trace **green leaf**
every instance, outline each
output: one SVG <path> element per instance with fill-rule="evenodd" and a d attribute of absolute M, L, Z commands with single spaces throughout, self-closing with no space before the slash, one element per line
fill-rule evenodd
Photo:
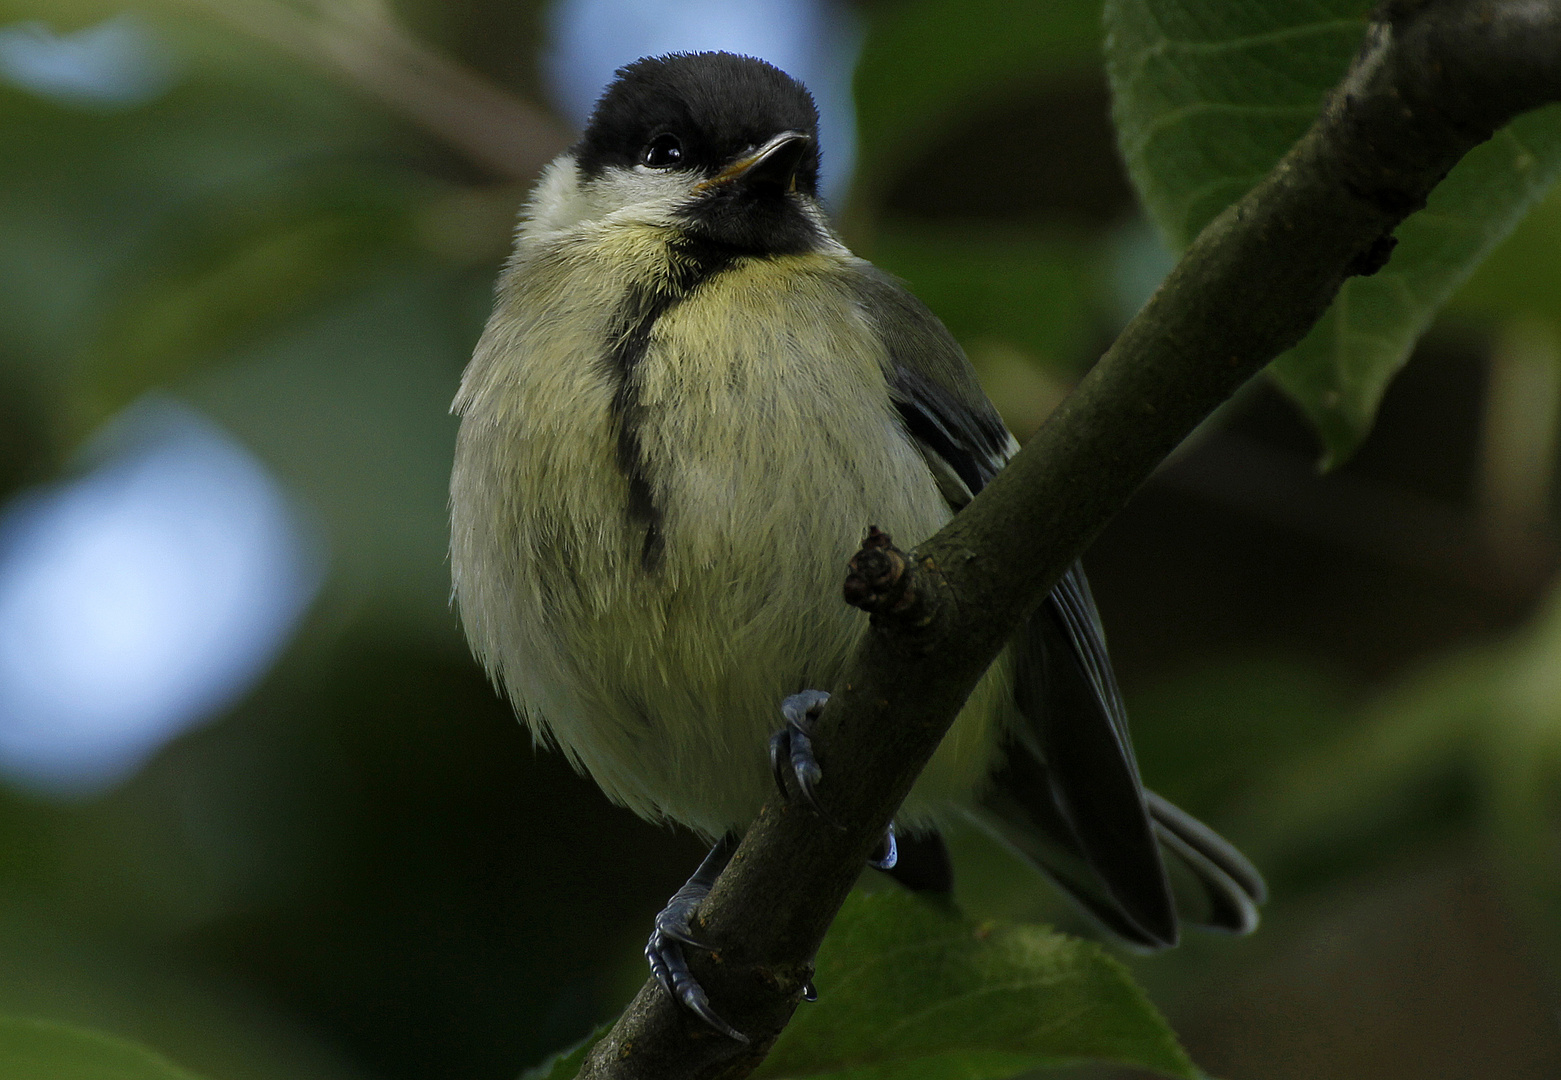
<path fill-rule="evenodd" d="M 816 961 L 819 1002 L 802 1006 L 755 1076 L 766 1078 L 830 1077 L 834 1080 L 998 1080 L 1035 1068 L 1091 1061 L 1122 1063 L 1187 1078 L 1199 1076 L 1166 1023 L 1123 968 L 1097 944 L 1064 936 L 1044 927 L 989 922 L 979 924 L 897 891 L 849 897 Z"/>
<path fill-rule="evenodd" d="M 1099 0 L 921 0 L 908 4 L 881 5 L 868 30 L 854 79 L 858 134 L 858 192 L 871 192 L 914 154 L 932 143 L 964 109 L 1007 88 L 1064 70 L 1097 64 L 1101 37 Z"/>
<path fill-rule="evenodd" d="M 1448 304 L 1449 313 L 1488 323 L 1553 319 L 1561 315 L 1561 260 L 1555 256 L 1561 249 L 1561 188 L 1554 188 L 1518 225 L 1515 229 L 1480 265 Z"/>
<path fill-rule="evenodd" d="M 600 1026 L 588 1036 L 572 1047 L 560 1051 L 522 1074 L 519 1080 L 573 1080 L 578 1074 L 589 1051 L 611 1028 L 611 1024 Z"/>
<path fill-rule="evenodd" d="M 1303 342 L 1276 363 L 1273 373 L 1282 387 L 1300 404 L 1325 439 L 1327 467 L 1346 459 L 1369 433 L 1383 392 L 1435 315 L 1490 250 L 1504 238 L 1561 173 L 1561 110 L 1551 108 L 1522 117 L 1466 157 L 1431 194 L 1426 209 L 1412 216 L 1396 231 L 1399 243 L 1388 266 L 1371 277 L 1349 279 L 1329 311 Z"/>
<path fill-rule="evenodd" d="M 1279 0 L 1263 4 L 1240 4 L 1227 0 L 1108 0 L 1106 6 L 1108 71 L 1123 155 L 1149 214 L 1175 246 L 1185 246 L 1206 223 L 1260 180 L 1314 120 L 1327 91 L 1341 78 L 1364 33 L 1370 0 Z M 1381 395 L 1440 306 L 1561 173 L 1561 107 L 1529 113 L 1467 156 L 1433 192 L 1427 207 L 1402 224 L 1391 262 L 1373 277 L 1349 279 L 1330 310 L 1300 345 L 1276 361 L 1271 373 L 1311 419 L 1325 442 L 1325 466 L 1344 460 L 1369 433 Z"/>
<path fill-rule="evenodd" d="M 194 1075 L 175 1066 L 157 1054 L 126 1041 L 104 1034 L 41 1020 L 0 1017 L 0 1076 L 29 1080 L 195 1080 Z"/>

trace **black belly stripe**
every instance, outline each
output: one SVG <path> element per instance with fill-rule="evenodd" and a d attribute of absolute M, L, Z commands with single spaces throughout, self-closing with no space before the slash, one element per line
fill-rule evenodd
<path fill-rule="evenodd" d="M 628 483 L 627 513 L 631 522 L 645 529 L 640 562 L 647 571 L 658 566 L 663 550 L 663 515 L 655 500 L 649 468 L 644 456 L 640 433 L 645 417 L 645 406 L 641 403 L 637 366 L 647 350 L 656 321 L 729 266 L 741 255 L 736 250 L 686 236 L 670 244 L 671 270 L 667 278 L 652 284 L 633 286 L 613 321 L 607 353 L 611 376 L 617 384 L 611 407 L 616 436 L 616 462 Z"/>

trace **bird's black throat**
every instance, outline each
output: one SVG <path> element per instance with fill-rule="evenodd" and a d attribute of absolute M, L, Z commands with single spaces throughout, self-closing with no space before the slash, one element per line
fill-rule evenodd
<path fill-rule="evenodd" d="M 607 355 L 609 377 L 617 383 L 610 410 L 615 431 L 617 465 L 628 484 L 627 513 L 632 525 L 645 529 L 640 555 L 642 567 L 649 572 L 659 566 L 664 546 L 663 511 L 656 501 L 650 467 L 645 458 L 640 434 L 647 411 L 640 398 L 639 364 L 646 353 L 656 321 L 746 254 L 730 246 L 711 242 L 696 235 L 684 235 L 669 243 L 669 276 L 660 282 L 633 285 L 610 324 Z"/>
<path fill-rule="evenodd" d="M 686 230 L 700 242 L 758 256 L 799 254 L 816 249 L 828 238 L 819 223 L 809 215 L 798 195 L 771 188 L 752 188 L 739 181 L 694 197 L 679 210 Z"/>

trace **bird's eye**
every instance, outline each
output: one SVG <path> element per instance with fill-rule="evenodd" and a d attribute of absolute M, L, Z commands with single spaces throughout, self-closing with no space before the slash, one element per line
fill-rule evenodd
<path fill-rule="evenodd" d="M 678 164 L 682 160 L 683 152 L 680 140 L 672 133 L 662 133 L 650 141 L 643 152 L 643 161 L 646 166 L 653 168 L 669 168 Z"/>

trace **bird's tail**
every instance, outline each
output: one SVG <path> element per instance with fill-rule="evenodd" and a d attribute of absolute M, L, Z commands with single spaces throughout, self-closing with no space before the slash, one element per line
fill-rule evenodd
<path fill-rule="evenodd" d="M 1260 875 L 1241 854 L 1212 830 L 1142 785 L 1120 696 L 1095 605 L 1081 567 L 1074 565 L 1013 641 L 1015 705 L 1020 718 L 1010 734 L 1007 759 L 976 813 L 979 821 L 1036 864 L 1109 929 L 1127 941 L 1149 950 L 1176 944 L 1181 921 L 1237 932 L 1252 930 L 1265 890 Z"/>
<path fill-rule="evenodd" d="M 1176 944 L 1176 938 L 1146 930 L 1134 911 L 1133 899 L 1116 896 L 1089 859 L 1056 801 L 1046 764 L 1021 744 L 1015 744 L 1006 767 L 979 805 L 965 811 L 972 823 L 1036 866 L 1105 929 L 1132 946 L 1153 951 Z M 1266 898 L 1266 887 L 1256 868 L 1231 844 L 1206 825 L 1157 794 L 1146 790 L 1144 795 L 1155 835 L 1166 858 L 1163 864 L 1174 895 L 1175 912 L 1179 922 L 1237 934 L 1249 933 L 1258 925 L 1258 907 Z"/>

